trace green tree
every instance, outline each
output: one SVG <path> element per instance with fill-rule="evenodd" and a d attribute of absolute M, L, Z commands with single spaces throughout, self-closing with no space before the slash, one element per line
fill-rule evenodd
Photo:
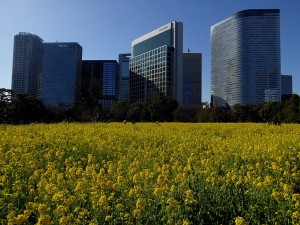
<path fill-rule="evenodd" d="M 260 106 L 258 105 L 251 104 L 247 105 L 243 105 L 237 104 L 232 107 L 233 119 L 236 122 L 260 122 L 259 112 Z"/>
<path fill-rule="evenodd" d="M 128 119 L 127 116 L 127 114 L 130 108 L 130 104 L 128 102 L 124 101 L 121 101 L 117 102 L 111 106 L 110 111 L 111 119 L 114 121 L 122 121 Z"/>
<path fill-rule="evenodd" d="M 20 94 L 13 98 L 11 102 L 8 106 L 8 118 L 9 122 L 14 123 L 26 123 L 24 124 L 35 122 L 41 122 L 46 112 L 45 108 L 41 101 L 34 98 L 34 97 L 22 94 Z"/>
<path fill-rule="evenodd" d="M 231 122 L 233 121 L 233 117 L 232 112 L 229 108 L 217 107 L 213 107 L 215 108 L 209 108 L 201 109 L 198 114 L 197 117 L 199 122 Z"/>
<path fill-rule="evenodd" d="M 174 99 L 168 96 L 160 96 L 155 98 L 150 102 L 148 103 L 147 107 L 149 112 L 150 120 L 153 121 L 173 121 L 173 112 L 178 106 L 179 105 L 177 101 Z"/>
<path fill-rule="evenodd" d="M 266 102 L 268 103 L 264 103 L 259 111 L 259 115 L 263 122 L 276 123 L 281 123 L 283 114 L 282 105 L 280 102 Z"/>
<path fill-rule="evenodd" d="M 7 122 L 8 117 L 7 110 L 9 104 L 11 100 L 12 94 L 12 90 L 7 89 L 3 88 L 1 88 L 0 91 L 0 123 L 4 123 Z"/>
<path fill-rule="evenodd" d="M 173 114 L 174 118 L 174 121 L 183 122 L 196 122 L 198 121 L 197 117 L 198 113 L 201 109 L 201 107 L 199 106 L 180 106 L 175 109 Z"/>
<path fill-rule="evenodd" d="M 287 100 L 283 102 L 283 113 L 284 117 L 283 118 L 283 122 L 290 123 L 300 123 L 300 96 L 296 95 L 298 94 L 293 94 L 292 96 L 291 94 Z"/>
<path fill-rule="evenodd" d="M 127 113 L 127 118 L 131 121 L 133 122 L 142 121 L 144 117 L 144 113 L 145 109 L 144 104 L 143 104 L 140 102 L 135 102 L 131 104 L 129 109 Z"/>

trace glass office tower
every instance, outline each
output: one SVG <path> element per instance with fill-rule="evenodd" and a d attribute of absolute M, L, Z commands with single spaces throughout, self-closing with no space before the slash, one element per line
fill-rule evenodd
<path fill-rule="evenodd" d="M 20 32 L 19 34 L 14 36 L 13 64 L 12 71 L 12 89 L 15 95 L 18 94 L 27 94 L 40 99 L 41 85 L 42 64 L 43 60 L 43 40 L 38 36 L 34 34 L 24 32 Z"/>
<path fill-rule="evenodd" d="M 109 107 L 113 105 L 118 99 L 118 85 L 119 79 L 118 81 L 119 65 L 116 60 L 82 60 L 82 68 L 81 91 L 81 97 L 85 102 L 96 101 L 104 107 Z"/>
<path fill-rule="evenodd" d="M 258 104 L 270 101 L 280 101 L 281 96 L 280 89 L 281 62 L 280 55 L 280 11 L 277 9 L 252 9 L 239 12 L 228 18 L 216 24 L 211 27 L 211 93 L 213 106 L 232 106 L 236 104 Z"/>
<path fill-rule="evenodd" d="M 169 96 L 177 100 L 180 105 L 183 103 L 183 90 L 182 83 L 183 77 L 182 73 L 183 67 L 182 63 L 183 63 L 182 49 L 183 43 L 183 23 L 176 21 L 167 24 L 137 39 L 132 42 L 132 51 L 130 63 L 130 101 L 141 101 L 143 102 L 148 101 L 155 97 L 160 95 Z"/>
<path fill-rule="evenodd" d="M 70 42 L 56 42 L 54 43 L 44 43 L 43 75 L 42 76 L 42 98 L 44 105 L 51 106 L 58 107 L 56 106 L 72 107 L 75 102 L 76 102 L 79 89 L 81 71 L 82 53 L 82 47 L 78 43 Z"/>
<path fill-rule="evenodd" d="M 291 95 L 292 93 L 292 75 L 281 75 L 281 93 L 282 97 L 284 95 Z"/>
<path fill-rule="evenodd" d="M 125 54 L 119 54 L 119 75 L 120 73 L 119 80 L 119 101 L 129 101 L 129 80 L 130 74 L 129 63 L 131 56 L 130 52 Z"/>
<path fill-rule="evenodd" d="M 193 105 L 198 105 L 198 106 L 202 105 L 202 54 L 200 53 L 183 53 L 183 104 L 184 106 Z"/>
<path fill-rule="evenodd" d="M 81 102 L 93 107 L 98 104 L 100 99 L 102 96 L 102 89 L 103 79 L 102 75 L 103 67 L 101 60 L 82 60 L 82 66 L 81 83 L 81 87 L 80 100 Z"/>
<path fill-rule="evenodd" d="M 104 60 L 103 63 L 103 76 L 102 93 L 102 97 L 100 100 L 101 105 L 104 107 L 110 107 L 114 103 L 117 101 L 118 91 L 118 68 L 119 66 L 117 61 L 115 60 Z"/>

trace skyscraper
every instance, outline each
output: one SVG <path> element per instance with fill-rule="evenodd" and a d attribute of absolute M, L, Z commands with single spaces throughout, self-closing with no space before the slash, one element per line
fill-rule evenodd
<path fill-rule="evenodd" d="M 101 104 L 104 107 L 109 107 L 118 100 L 118 82 L 119 82 L 118 78 L 119 70 L 118 71 L 119 66 L 117 60 L 82 60 L 82 84 L 81 89 L 82 97 L 88 101 L 94 100 Z"/>
<path fill-rule="evenodd" d="M 81 84 L 80 101 L 83 103 L 87 104 L 89 106 L 93 107 L 98 104 L 100 99 L 102 96 L 103 77 L 102 74 L 103 68 L 102 61 L 100 60 L 82 60 L 82 65 Z"/>
<path fill-rule="evenodd" d="M 131 55 L 130 53 L 125 53 L 127 54 L 119 54 L 119 75 L 120 73 L 119 80 L 119 101 L 129 101 L 129 78 L 130 76 L 129 63 Z"/>
<path fill-rule="evenodd" d="M 119 71 L 118 70 L 119 66 L 117 61 L 115 60 L 103 60 L 103 78 L 102 93 L 102 97 L 100 100 L 101 105 L 104 107 L 109 107 L 118 100 L 118 85 L 119 79 L 118 75 Z"/>
<path fill-rule="evenodd" d="M 211 93 L 213 106 L 232 106 L 236 104 L 258 104 L 270 101 L 280 101 L 281 96 L 280 89 L 281 62 L 280 55 L 280 11 L 277 9 L 252 9 L 238 12 L 232 16 L 216 24 L 211 27 Z"/>
<path fill-rule="evenodd" d="M 82 51 L 82 47 L 78 43 L 70 42 L 58 42 L 54 43 L 44 43 L 44 58 L 43 63 L 42 86 L 42 99 L 45 105 L 58 107 L 56 106 L 62 105 L 66 107 L 71 107 L 76 101 L 78 96 L 80 77 L 81 73 Z"/>
<path fill-rule="evenodd" d="M 130 101 L 150 101 L 153 97 L 161 95 L 169 96 L 177 100 L 180 105 L 183 103 L 183 89 L 182 85 L 183 81 L 183 77 L 182 73 L 183 67 L 183 58 L 182 54 L 183 42 L 183 23 L 176 21 L 174 21 L 156 29 L 136 39 L 132 43 L 132 50 L 130 64 Z"/>
<path fill-rule="evenodd" d="M 292 93 L 292 75 L 281 75 L 281 92 L 282 96 L 285 95 L 291 95 Z"/>
<path fill-rule="evenodd" d="M 196 105 L 200 106 L 202 103 L 202 54 L 200 53 L 183 53 L 183 105 L 187 106 L 190 105 Z"/>
<path fill-rule="evenodd" d="M 43 59 L 43 40 L 38 36 L 34 34 L 24 32 L 20 32 L 19 34 L 14 36 L 13 64 L 12 71 L 12 88 L 14 95 L 19 94 L 28 94 L 36 98 L 40 98 L 41 84 L 42 65 Z"/>

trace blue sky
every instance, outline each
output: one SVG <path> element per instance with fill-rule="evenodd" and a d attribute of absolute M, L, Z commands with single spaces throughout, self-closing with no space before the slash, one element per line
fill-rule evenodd
<path fill-rule="evenodd" d="M 184 51 L 190 48 L 191 52 L 199 52 L 203 54 L 203 68 L 202 72 L 203 88 L 203 101 L 210 101 L 210 27 L 216 23 L 228 17 L 241 10 L 250 9 L 276 8 L 281 10 L 281 68 L 282 74 L 293 74 L 293 92 L 300 95 L 300 62 L 299 58 L 300 50 L 300 12 L 300 0 L 147 0 L 38 0 L 0 0 L 0 88 L 11 88 L 12 61 L 13 57 L 13 37 L 20 32 L 28 32 L 38 35 L 46 42 L 78 42 L 83 48 L 83 59 L 113 59 L 118 60 L 118 54 L 131 52 L 131 41 L 167 23 L 177 20 L 183 22 L 184 32 Z"/>

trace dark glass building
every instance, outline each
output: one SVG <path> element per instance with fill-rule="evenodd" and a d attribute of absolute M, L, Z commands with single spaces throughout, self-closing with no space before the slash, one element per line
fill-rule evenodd
<path fill-rule="evenodd" d="M 281 75 L 281 92 L 282 96 L 285 95 L 291 95 L 292 93 L 292 75 Z"/>
<path fill-rule="evenodd" d="M 280 11 L 277 9 L 252 9 L 239 12 L 228 18 L 216 24 L 211 27 L 211 94 L 213 106 L 232 106 L 236 104 L 258 104 L 270 101 L 280 101 L 281 97 L 280 88 L 281 63 L 280 52 Z"/>
<path fill-rule="evenodd" d="M 24 32 L 20 32 L 19 34 L 14 36 L 13 64 L 12 71 L 12 89 L 15 94 L 28 94 L 36 98 L 40 98 L 41 88 L 41 80 L 43 57 L 43 40 L 37 35 Z"/>
<path fill-rule="evenodd" d="M 169 23 L 151 32 L 140 37 L 132 42 L 132 50 L 130 62 L 130 99 L 132 102 L 137 101 L 146 102 L 159 95 L 169 96 L 177 100 L 181 105 L 183 100 L 183 93 L 182 83 L 183 79 L 182 70 L 182 64 L 183 28 L 183 24 L 180 22 L 174 21 L 176 22 Z"/>
<path fill-rule="evenodd" d="M 131 56 L 130 52 L 125 54 L 119 54 L 119 75 L 120 73 L 119 80 L 119 101 L 129 101 L 129 78 L 130 76 L 129 63 Z"/>
<path fill-rule="evenodd" d="M 200 53 L 183 53 L 183 104 L 184 106 L 193 105 L 198 105 L 198 106 L 202 105 L 202 54 Z"/>
<path fill-rule="evenodd" d="M 103 69 L 102 62 L 99 60 L 82 60 L 82 65 L 81 84 L 80 101 L 85 104 L 89 106 L 93 107 L 98 104 L 99 100 L 102 96 L 102 86 L 103 82 L 102 73 Z"/>
<path fill-rule="evenodd" d="M 99 103 L 104 107 L 109 107 L 118 100 L 118 86 L 119 78 L 118 80 L 119 68 L 119 63 L 115 60 L 83 60 L 82 63 L 81 96 L 81 99 L 87 102 L 91 101 L 95 101 Z"/>
<path fill-rule="evenodd" d="M 44 43 L 44 56 L 43 63 L 42 86 L 42 100 L 45 105 L 57 107 L 58 106 L 71 107 L 77 101 L 80 85 L 81 66 L 82 60 L 82 47 L 78 43 L 72 42 L 56 42 L 54 43 Z"/>

